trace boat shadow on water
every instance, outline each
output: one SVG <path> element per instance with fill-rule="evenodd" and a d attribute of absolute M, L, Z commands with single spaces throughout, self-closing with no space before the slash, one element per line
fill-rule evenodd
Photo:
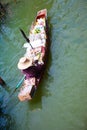
<path fill-rule="evenodd" d="M 44 73 L 38 88 L 32 100 L 30 101 L 29 102 L 29 109 L 31 110 L 38 109 L 42 109 L 42 101 L 44 97 L 48 97 L 51 96 L 51 92 L 49 90 L 49 83 L 48 83 L 50 79 L 51 78 L 52 78 L 49 74 L 50 67 L 52 62 L 52 57 L 51 50 L 50 46 L 51 48 L 51 34 L 52 36 L 51 32 L 52 34 L 51 30 L 52 32 L 52 27 L 49 21 L 50 21 L 50 19 L 49 17 L 47 22 L 49 26 L 48 27 L 48 36 L 49 36 L 48 40 L 49 44 L 48 51 L 47 60 L 47 64 L 46 64 Z"/>
<path fill-rule="evenodd" d="M 44 77 L 41 81 L 41 83 L 40 83 L 36 92 L 32 100 L 28 102 L 29 106 L 29 109 L 32 110 L 38 109 L 42 109 L 42 102 L 44 97 L 48 97 L 51 96 L 51 95 L 48 88 L 47 89 L 46 82 L 47 78 L 45 79 Z"/>
<path fill-rule="evenodd" d="M 51 65 L 52 58 L 51 55 L 50 46 L 49 49 L 47 59 L 48 60 L 46 66 L 44 67 L 46 67 L 43 75 L 37 90 L 33 98 L 33 99 L 28 102 L 29 106 L 30 111 L 31 110 L 38 109 L 42 109 L 42 101 L 44 97 L 48 97 L 52 95 L 51 94 L 49 90 L 49 83 L 48 83 L 50 78 L 49 74 L 49 70 Z"/>

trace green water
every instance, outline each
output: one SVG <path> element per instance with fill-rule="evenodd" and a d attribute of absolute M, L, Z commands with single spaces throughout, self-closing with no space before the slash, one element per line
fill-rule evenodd
<path fill-rule="evenodd" d="M 0 88 L 0 99 L 8 97 L 9 101 L 5 114 L 2 114 L 3 118 L 1 121 L 1 123 L 4 129 L 6 128 L 12 130 L 87 130 L 87 1 L 85 0 L 26 0 L 18 0 L 17 4 L 10 0 L 3 0 L 3 2 L 9 2 L 9 5 L 7 7 L 7 11 L 8 11 L 7 15 L 0 24 L 0 76 L 6 81 L 7 85 L 7 89 Z M 46 70 L 44 76 L 36 94 L 32 101 L 28 102 L 24 102 L 22 103 L 17 101 L 17 91 L 10 100 L 9 97 L 12 90 L 14 90 L 19 80 L 21 79 L 22 75 L 18 69 L 17 70 L 17 65 L 19 58 L 23 55 L 25 51 L 22 47 L 25 41 L 20 32 L 18 28 L 22 28 L 28 36 L 28 31 L 32 22 L 33 21 L 37 11 L 44 8 L 48 8 L 48 19 L 50 30 L 50 48 L 49 57 Z"/>

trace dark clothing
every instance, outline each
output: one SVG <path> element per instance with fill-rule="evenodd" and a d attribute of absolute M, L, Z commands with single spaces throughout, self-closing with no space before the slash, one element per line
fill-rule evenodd
<path fill-rule="evenodd" d="M 32 66 L 24 70 L 22 70 L 23 74 L 27 75 L 26 76 L 26 80 L 27 79 L 31 77 L 39 78 L 41 74 L 42 70 L 43 72 L 44 65 L 39 65 L 39 64 L 36 66 Z"/>

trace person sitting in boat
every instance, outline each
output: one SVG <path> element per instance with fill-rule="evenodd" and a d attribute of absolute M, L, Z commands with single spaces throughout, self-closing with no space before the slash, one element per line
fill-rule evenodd
<path fill-rule="evenodd" d="M 23 55 L 28 58 L 32 58 L 33 62 L 34 61 L 38 60 L 38 63 L 43 64 L 44 64 L 44 59 L 46 48 L 47 47 L 42 46 L 38 46 L 35 48 L 31 49 L 29 43 L 25 43 L 23 47 L 26 48 L 27 48 L 26 51 L 27 52 Z"/>
<path fill-rule="evenodd" d="M 27 57 L 24 57 L 20 58 L 20 59 L 18 63 L 18 67 L 22 72 L 25 76 L 26 74 L 26 79 L 32 78 L 36 78 L 36 79 L 40 77 L 41 73 L 42 68 L 43 70 L 44 65 L 40 64 L 38 64 L 38 61 L 36 61 L 33 63 L 32 59 L 28 59 Z"/>
<path fill-rule="evenodd" d="M 32 98 L 32 90 L 34 89 L 38 89 L 36 88 L 37 84 L 37 83 L 41 75 L 43 68 L 44 70 L 44 65 L 38 64 L 38 61 L 37 61 L 33 63 L 32 59 L 28 59 L 27 57 L 24 57 L 20 58 L 20 59 L 18 63 L 18 67 L 22 72 L 25 76 L 25 79 L 20 91 L 19 95 L 18 93 L 18 98 L 22 101 L 26 99 L 27 100 Z"/>

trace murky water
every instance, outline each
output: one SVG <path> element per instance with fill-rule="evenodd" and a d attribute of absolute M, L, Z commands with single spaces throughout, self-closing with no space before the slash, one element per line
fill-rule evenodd
<path fill-rule="evenodd" d="M 7 106 L 4 113 L 0 111 L 0 124 L 2 127 L 2 129 L 19 130 L 78 130 L 87 130 L 87 1 L 85 0 L 26 0 L 18 0 L 17 4 L 10 0 L 3 0 L 3 2 L 9 2 L 9 5 L 7 7 L 8 14 L 7 15 L 0 24 L 0 76 L 7 82 L 6 90 L 0 87 L 0 105 L 4 101 L 2 100 L 7 99 L 11 100 L 7 104 Z M 48 20 L 50 28 L 50 47 L 49 58 L 46 69 L 44 77 L 35 96 L 32 101 L 22 103 L 18 102 L 17 97 L 17 92 L 9 99 L 10 94 L 15 88 L 18 82 L 22 76 L 20 72 L 17 68 L 17 63 L 19 59 L 25 51 L 22 47 L 25 41 L 20 32 L 18 28 L 22 28 L 28 36 L 28 31 L 32 22 L 33 21 L 37 11 L 44 8 L 48 8 Z"/>

